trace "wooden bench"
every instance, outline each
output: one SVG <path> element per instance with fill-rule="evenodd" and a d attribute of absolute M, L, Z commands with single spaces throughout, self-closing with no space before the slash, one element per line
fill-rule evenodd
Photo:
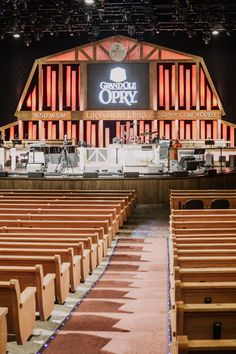
<path fill-rule="evenodd" d="M 176 301 L 176 335 L 187 335 L 191 339 L 236 339 L 236 304 L 228 303 L 220 304 L 222 303 L 212 304 L 186 304 L 182 301 Z"/>
<path fill-rule="evenodd" d="M 107 256 L 107 241 L 106 234 L 104 234 L 104 230 L 102 227 L 98 228 L 99 227 L 93 228 L 61 228 L 53 227 L 55 228 L 47 227 L 11 227 L 5 226 L 0 228 L 0 236 L 3 237 L 5 233 L 9 236 L 20 237 L 34 237 L 30 234 L 39 234 L 41 235 L 46 234 L 50 237 L 63 237 L 65 234 L 65 237 L 77 238 L 84 237 L 92 237 L 95 235 L 97 235 L 103 250 L 103 256 Z"/>
<path fill-rule="evenodd" d="M 58 304 L 64 304 L 65 300 L 69 293 L 69 288 L 70 282 L 69 271 L 70 263 L 61 263 L 61 259 L 59 255 L 51 256 L 28 256 L 4 255 L 0 255 L 0 266 L 35 266 L 41 264 L 43 267 L 44 274 L 53 273 L 55 274 L 55 292 Z"/>
<path fill-rule="evenodd" d="M 8 308 L 7 319 L 7 332 L 10 337 L 14 336 L 16 338 L 17 344 L 24 344 L 28 338 L 32 333 L 34 327 L 35 321 L 35 299 L 36 287 L 27 287 L 21 294 L 18 280 L 14 279 L 9 281 L 0 281 L 0 300 L 1 306 Z"/>
<path fill-rule="evenodd" d="M 80 283 L 81 277 L 81 265 L 83 265 L 83 271 L 87 277 L 89 273 L 89 257 L 86 257 L 86 262 L 81 262 L 81 256 L 75 256 L 74 251 L 72 247 L 68 248 L 57 248 L 53 249 L 51 245 L 50 248 L 43 249 L 37 248 L 24 248 L 21 246 L 12 248 L 0 248 L 0 256 L 14 256 L 12 255 L 20 256 L 42 256 L 44 257 L 58 255 L 61 259 L 61 263 L 69 264 L 70 286 L 71 291 L 74 292 Z M 86 273 L 87 270 L 87 275 Z"/>
<path fill-rule="evenodd" d="M 203 257 L 212 256 L 236 256 L 236 249 L 222 249 L 220 248 L 216 249 L 212 249 L 209 247 L 206 249 L 195 248 L 193 249 L 186 249 L 184 250 L 180 249 L 176 249 L 176 247 L 173 251 L 175 256 L 176 255 L 179 257 L 192 257 L 199 256 Z"/>
<path fill-rule="evenodd" d="M 203 243 L 201 243 L 205 241 L 203 240 L 200 242 L 197 240 L 190 239 L 188 243 L 179 242 L 178 238 L 173 240 L 173 245 L 174 249 L 181 250 L 189 250 L 202 249 L 200 250 L 209 249 L 210 247 L 211 250 L 216 249 L 236 249 L 236 237 L 234 238 L 230 238 L 230 242 L 225 242 L 224 238 L 221 238 L 220 242 L 218 242 L 217 238 L 214 238 L 214 242 L 209 242 Z M 181 242 L 183 239 L 180 238 Z"/>
<path fill-rule="evenodd" d="M 209 208 L 211 207 L 211 203 L 216 200 L 228 200 L 231 209 L 232 208 L 236 208 L 236 194 L 220 194 L 222 195 L 213 194 L 209 195 L 205 194 L 193 194 L 191 195 L 187 195 L 171 196 L 170 202 L 171 208 L 172 209 L 176 210 L 177 209 L 184 209 L 185 204 L 189 201 L 192 200 L 200 200 L 204 203 L 204 208 Z"/>
<path fill-rule="evenodd" d="M 192 281 L 188 282 L 183 282 L 180 280 L 175 280 L 173 290 L 173 294 L 171 303 L 173 304 L 177 301 L 182 301 L 187 304 L 206 303 L 236 303 L 236 282 L 234 281 L 229 282 L 225 281 L 221 281 L 219 282 L 215 281 L 205 282 L 196 282 Z"/>
<path fill-rule="evenodd" d="M 103 256 L 103 241 L 98 239 L 98 234 L 90 235 L 84 234 L 86 235 L 78 234 L 80 235 L 72 234 L 60 234 L 54 233 L 50 234 L 46 233 L 44 234 L 36 233 L 32 232 L 28 234 L 23 232 L 21 233 L 0 233 L 0 244 L 17 243 L 22 243 L 22 242 L 31 244 L 36 242 L 49 243 L 66 243 L 69 247 L 69 244 L 76 244 L 76 245 L 80 242 L 82 242 L 86 248 L 90 250 L 90 265 L 91 263 L 90 271 L 93 271 L 96 266 L 99 265 L 102 260 Z M 79 253 L 75 253 L 76 255 Z"/>
<path fill-rule="evenodd" d="M 217 268 L 218 267 L 212 268 L 180 268 L 179 266 L 175 266 L 174 269 L 174 278 L 175 280 L 179 280 L 186 283 L 187 282 L 234 282 L 236 278 L 236 267 L 231 267 L 225 268 L 227 267 Z"/>
<path fill-rule="evenodd" d="M 236 256 L 210 256 L 202 257 L 204 256 L 188 257 L 182 257 L 174 256 L 173 258 L 173 262 L 174 266 L 179 266 L 183 268 L 214 268 L 235 267 L 236 265 Z"/>
<path fill-rule="evenodd" d="M 7 322 L 6 317 L 8 310 L 7 308 L 1 307 L 0 308 L 0 354 L 6 354 L 7 348 Z"/>
<path fill-rule="evenodd" d="M 108 221 L 81 221 L 65 220 L 67 221 L 61 220 L 21 220 L 23 219 L 10 220 L 4 219 L 6 220 L 0 220 L 0 229 L 2 226 L 2 232 L 7 232 L 7 230 L 13 230 L 17 228 L 21 228 L 21 232 L 22 231 L 26 232 L 26 230 L 31 228 L 32 232 L 33 228 L 41 229 L 46 228 L 50 229 L 54 232 L 60 229 L 64 232 L 67 228 L 67 232 L 71 232 L 75 233 L 76 229 L 85 230 L 89 228 L 96 232 L 98 228 L 102 227 L 104 231 L 104 239 L 107 240 L 107 243 L 110 243 L 112 233 L 110 232 Z"/>
<path fill-rule="evenodd" d="M 48 273 L 45 277 L 44 274 L 42 265 L 37 265 L 32 267 L 4 266 L 0 266 L 0 277 L 1 281 L 9 281 L 14 278 L 19 281 L 20 289 L 21 292 L 25 290 L 28 287 L 36 287 L 36 309 L 39 313 L 40 320 L 45 321 L 52 314 L 55 298 L 55 274 Z"/>
<path fill-rule="evenodd" d="M 231 339 L 213 340 L 189 340 L 187 336 L 177 336 L 176 340 L 173 341 L 170 346 L 171 354 L 207 354 L 211 353 L 220 354 L 225 354 L 236 353 L 236 341 Z"/>
<path fill-rule="evenodd" d="M 179 236 L 183 237 L 186 235 L 194 235 L 196 238 L 197 236 L 201 237 L 204 235 L 214 234 L 214 236 L 219 235 L 234 235 L 235 233 L 235 227 L 226 227 L 226 225 L 221 223 L 221 227 L 214 227 L 214 223 L 210 223 L 212 224 L 210 226 L 209 224 L 204 227 L 203 228 L 201 223 L 197 228 L 195 224 L 194 226 L 196 227 L 190 227 L 189 229 L 186 224 L 186 228 L 177 228 L 173 227 L 171 231 L 173 235 L 178 237 Z"/>

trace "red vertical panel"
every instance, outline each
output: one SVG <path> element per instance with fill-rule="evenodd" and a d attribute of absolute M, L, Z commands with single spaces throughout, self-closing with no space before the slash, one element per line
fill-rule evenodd
<path fill-rule="evenodd" d="M 190 93 L 191 88 L 189 87 L 191 87 L 190 82 L 190 71 L 188 68 L 186 71 L 185 83 L 186 93 L 186 109 L 189 110 L 190 110 L 191 104 L 191 91 Z"/>
<path fill-rule="evenodd" d="M 143 133 L 144 131 L 144 121 L 140 121 L 139 128 L 139 134 Z M 144 140 L 144 136 L 141 136 L 141 142 L 145 141 Z"/>
<path fill-rule="evenodd" d="M 72 90 L 71 94 L 72 98 L 72 111 L 76 111 L 76 71 L 73 70 L 72 73 Z"/>
<path fill-rule="evenodd" d="M 117 121 L 116 124 L 116 137 L 120 137 L 120 121 Z"/>
<path fill-rule="evenodd" d="M 128 138 L 130 135 L 130 122 L 128 122 L 130 121 L 126 122 L 126 131 Z"/>
<path fill-rule="evenodd" d="M 71 103 L 71 68 L 70 66 L 66 66 L 66 106 L 69 107 L 70 107 Z"/>
<path fill-rule="evenodd" d="M 185 122 L 183 121 L 179 121 L 179 129 L 180 127 L 179 132 L 180 137 L 181 141 L 183 139 L 185 139 Z"/>
<path fill-rule="evenodd" d="M 52 121 L 48 121 L 48 133 L 47 131 L 48 135 L 47 133 L 48 139 L 49 140 L 53 139 L 52 138 Z"/>
<path fill-rule="evenodd" d="M 171 129 L 170 125 L 172 125 L 170 123 L 166 123 L 165 126 L 165 137 L 168 139 L 170 139 L 170 127 Z"/>
<path fill-rule="evenodd" d="M 184 67 L 185 66 L 181 65 L 179 67 L 179 106 L 182 107 L 184 106 Z"/>
<path fill-rule="evenodd" d="M 149 129 L 149 124 L 145 124 L 145 131 L 148 132 L 149 132 L 150 128 Z M 145 135 L 145 143 L 149 143 L 149 135 Z"/>
<path fill-rule="evenodd" d="M 234 127 L 230 127 L 230 143 L 231 147 L 234 147 L 235 145 L 235 128 Z"/>
<path fill-rule="evenodd" d="M 54 69 L 52 72 L 52 111 L 55 111 L 56 109 L 56 72 Z"/>
<path fill-rule="evenodd" d="M 46 69 L 46 82 L 47 84 L 46 83 L 47 99 L 47 107 L 51 107 L 51 66 L 47 66 Z"/>
<path fill-rule="evenodd" d="M 226 124 L 222 124 L 222 136 L 225 141 L 229 140 L 228 139 L 227 129 L 227 125 Z"/>
<path fill-rule="evenodd" d="M 205 107 L 205 75 L 202 69 L 200 71 L 200 105 L 201 107 Z"/>
<path fill-rule="evenodd" d="M 91 142 L 94 147 L 96 147 L 96 124 L 92 124 L 91 129 Z"/>
<path fill-rule="evenodd" d="M 218 137 L 218 121 L 216 120 L 214 121 L 213 122 L 213 139 L 217 139 Z"/>
<path fill-rule="evenodd" d="M 87 121 L 86 124 L 86 140 L 88 144 L 91 144 L 91 121 Z"/>
<path fill-rule="evenodd" d="M 193 120 L 192 123 L 192 139 L 197 139 L 197 122 Z"/>
<path fill-rule="evenodd" d="M 71 134 L 72 122 L 71 121 L 67 121 L 67 139 L 70 140 L 71 138 Z"/>
<path fill-rule="evenodd" d="M 192 87 L 192 106 L 195 107 L 196 107 L 196 65 L 194 65 L 196 64 L 192 65 L 192 79 L 191 83 Z"/>
<path fill-rule="evenodd" d="M 56 124 L 54 124 L 56 123 L 52 124 L 52 139 L 55 140 L 56 140 Z"/>
<path fill-rule="evenodd" d="M 33 139 L 33 127 L 32 129 L 33 122 L 32 121 L 28 121 L 28 139 L 31 140 Z"/>
<path fill-rule="evenodd" d="M 213 107 L 218 107 L 218 101 L 215 95 L 213 93 L 213 104 L 212 102 Z"/>
<path fill-rule="evenodd" d="M 212 109 L 211 104 L 211 91 L 209 87 L 207 85 L 206 96 L 206 102 L 207 102 L 206 106 L 207 110 L 211 110 Z"/>
<path fill-rule="evenodd" d="M 105 147 L 107 147 L 110 143 L 110 129 L 109 128 L 105 128 Z"/>
<path fill-rule="evenodd" d="M 185 127 L 186 131 L 185 139 L 186 138 L 188 140 L 192 139 L 191 138 L 191 124 L 190 123 L 186 123 Z"/>
<path fill-rule="evenodd" d="M 78 67 L 78 87 L 77 91 L 78 93 L 78 97 L 77 101 L 78 103 L 78 108 L 80 105 L 80 67 Z"/>
<path fill-rule="evenodd" d="M 26 105 L 27 107 L 31 108 L 32 103 L 31 94 L 30 94 L 27 100 Z"/>
<path fill-rule="evenodd" d="M 211 123 L 207 122 L 206 123 L 206 131 L 207 139 L 210 138 L 211 140 L 212 136 L 212 127 Z"/>
<path fill-rule="evenodd" d="M 199 130 L 201 130 L 200 135 L 200 139 L 205 139 L 205 121 L 200 121 L 200 125 L 201 129 Z"/>
<path fill-rule="evenodd" d="M 159 105 L 160 107 L 164 107 L 164 70 L 163 65 L 159 65 L 159 92 L 158 90 L 159 94 Z"/>
<path fill-rule="evenodd" d="M 171 70 L 171 106 L 173 106 L 174 108 L 175 104 L 175 94 L 176 96 L 175 87 L 175 65 L 172 65 Z"/>
<path fill-rule="evenodd" d="M 37 128 L 36 124 L 33 124 L 32 127 L 32 139 L 35 140 L 37 139 Z"/>
<path fill-rule="evenodd" d="M 159 132 L 160 138 L 164 137 L 164 121 L 160 121 L 159 126 Z"/>
<path fill-rule="evenodd" d="M 76 139 L 77 138 L 76 133 L 76 127 L 77 129 L 76 124 L 72 124 L 72 139 Z"/>
<path fill-rule="evenodd" d="M 167 68 L 164 72 L 165 82 L 165 109 L 168 110 L 170 109 L 170 82 L 169 71 Z"/>
<path fill-rule="evenodd" d="M 36 111 L 36 86 L 33 90 L 32 95 L 32 111 Z"/>
<path fill-rule="evenodd" d="M 15 139 L 15 135 L 14 130 L 15 132 L 15 128 L 16 127 L 12 126 L 10 128 L 10 140 L 14 140 Z"/>

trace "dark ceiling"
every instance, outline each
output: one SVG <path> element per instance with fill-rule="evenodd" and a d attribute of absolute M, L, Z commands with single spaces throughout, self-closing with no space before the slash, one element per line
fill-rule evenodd
<path fill-rule="evenodd" d="M 66 33 L 71 36 L 77 36 L 83 33 L 88 33 L 91 40 L 95 40 L 97 37 L 112 33 L 120 33 L 131 36 L 142 40 L 144 35 L 148 33 L 155 35 L 161 32 L 169 31 L 174 34 L 178 31 L 185 32 L 189 39 L 200 34 L 201 38 L 207 45 L 210 40 L 214 29 L 224 33 L 224 35 L 229 36 L 236 30 L 236 1 L 219 1 L 215 0 L 211 1 L 187 0 L 94 0 L 94 4 L 90 5 L 85 3 L 86 0 L 71 0 L 66 1 L 60 0 L 0 0 L 0 38 L 3 39 L 18 33 L 28 47 L 32 41 L 39 41 L 44 36 L 60 36 L 61 33 Z"/>

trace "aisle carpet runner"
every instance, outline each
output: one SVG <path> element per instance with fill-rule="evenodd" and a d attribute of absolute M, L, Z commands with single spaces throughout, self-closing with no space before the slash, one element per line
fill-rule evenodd
<path fill-rule="evenodd" d="M 164 354 L 168 353 L 167 342 L 167 253 L 166 240 L 162 238 L 127 238 L 120 239 L 107 269 L 102 277 L 84 299 L 48 346 L 42 353 L 47 354 L 109 354 L 113 353 L 122 354 Z"/>

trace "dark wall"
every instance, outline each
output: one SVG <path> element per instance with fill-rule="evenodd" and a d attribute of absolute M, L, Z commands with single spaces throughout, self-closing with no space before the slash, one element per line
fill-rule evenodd
<path fill-rule="evenodd" d="M 78 37 L 72 37 L 65 35 L 57 37 L 46 36 L 39 42 L 33 42 L 30 47 L 26 47 L 21 39 L 9 39 L 4 41 L 0 41 L 0 125 L 6 124 L 14 120 L 14 113 L 21 94 L 25 85 L 32 66 L 35 59 L 64 50 L 87 43 L 88 39 L 85 35 Z M 204 59 L 226 112 L 226 120 L 236 123 L 236 99 L 235 95 L 236 79 L 236 68 L 235 61 L 236 49 L 235 44 L 236 34 L 230 37 L 222 34 L 216 38 L 213 38 L 208 45 L 204 44 L 200 37 L 196 37 L 192 39 L 188 39 L 184 33 L 178 33 L 174 36 L 167 34 L 161 34 L 154 36 L 146 36 L 143 40 L 178 50 L 197 55 L 202 56 Z"/>

